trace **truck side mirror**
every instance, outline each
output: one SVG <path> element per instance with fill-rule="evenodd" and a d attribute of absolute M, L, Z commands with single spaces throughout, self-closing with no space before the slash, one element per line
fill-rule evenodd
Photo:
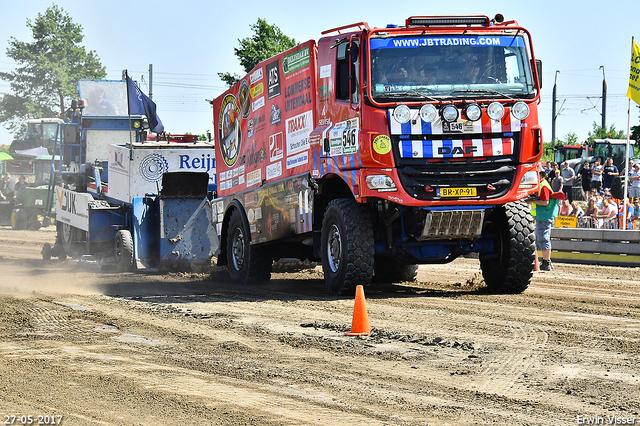
<path fill-rule="evenodd" d="M 536 70 L 537 68 L 538 81 L 540 89 L 542 88 L 542 62 L 543 61 L 535 59 Z"/>

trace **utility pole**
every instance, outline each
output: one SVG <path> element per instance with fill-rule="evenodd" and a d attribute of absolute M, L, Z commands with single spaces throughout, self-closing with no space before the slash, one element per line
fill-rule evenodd
<path fill-rule="evenodd" d="M 151 64 L 149 64 L 149 97 L 152 101 L 153 97 L 152 85 L 153 77 L 153 65 Z"/>
<path fill-rule="evenodd" d="M 557 118 L 556 109 L 557 95 L 556 91 L 557 87 L 557 75 L 558 75 L 560 71 L 556 70 L 554 85 L 552 95 L 552 145 L 555 145 L 556 137 L 556 116 Z"/>
<path fill-rule="evenodd" d="M 602 93 L 602 128 L 606 130 L 606 104 L 607 88 L 604 65 L 603 65 L 599 67 L 601 68 L 603 72 Z"/>

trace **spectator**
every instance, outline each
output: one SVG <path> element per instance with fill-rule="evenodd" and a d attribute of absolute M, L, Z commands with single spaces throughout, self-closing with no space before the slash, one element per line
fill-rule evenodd
<path fill-rule="evenodd" d="M 595 216 L 598 220 L 599 228 L 610 228 L 612 227 L 611 223 L 611 219 L 616 217 L 618 213 L 617 209 L 609 200 L 611 199 L 603 199 L 603 208 Z"/>
<path fill-rule="evenodd" d="M 632 218 L 634 214 L 634 205 L 633 200 L 629 197 L 627 201 L 627 207 L 626 215 L 624 215 L 624 201 L 621 202 L 619 208 L 620 215 L 619 216 L 619 225 L 620 229 L 623 229 L 624 225 L 623 221 L 623 217 L 626 216 L 626 229 L 634 229 L 633 222 Z"/>
<path fill-rule="evenodd" d="M 8 174 L 4 174 L 2 180 L 0 180 L 0 200 L 1 200 L 5 201 L 11 197 L 11 193 L 12 191 L 10 185 L 10 178 Z"/>
<path fill-rule="evenodd" d="M 607 189 L 611 189 L 613 185 L 613 180 L 615 176 L 619 176 L 619 171 L 617 167 L 613 164 L 613 160 L 610 156 L 606 161 L 605 166 L 604 164 L 603 169 L 602 178 L 603 188 Z"/>
<path fill-rule="evenodd" d="M 579 218 L 583 216 L 584 215 L 584 211 L 577 201 L 573 201 L 571 204 L 572 208 L 572 212 L 571 212 L 570 216 Z"/>
<path fill-rule="evenodd" d="M 573 200 L 573 196 L 572 193 L 574 181 L 576 176 L 575 172 L 570 166 L 569 168 L 569 164 L 566 160 L 563 164 L 563 168 L 561 172 L 563 180 L 563 185 L 562 189 L 570 204 Z"/>
<path fill-rule="evenodd" d="M 593 227 L 597 222 L 596 215 L 598 215 L 600 210 L 596 205 L 596 196 L 593 196 L 589 201 L 586 209 L 584 215 L 585 218 L 587 218 L 586 223 L 588 227 Z"/>
<path fill-rule="evenodd" d="M 640 199 L 636 198 L 633 203 L 633 213 L 630 220 L 634 222 L 634 229 L 638 229 L 638 221 L 640 221 Z"/>
<path fill-rule="evenodd" d="M 542 175 L 541 178 L 540 193 L 538 198 L 531 199 L 527 202 L 536 204 L 536 245 L 538 250 L 542 251 L 543 259 L 539 267 L 541 271 L 551 271 L 553 268 L 550 257 L 551 255 L 551 237 L 550 239 L 551 229 L 554 224 L 554 218 L 557 217 L 559 208 L 558 203 L 559 199 L 563 199 L 565 197 L 563 193 L 553 194 L 551 189 L 548 183 L 542 181 Z M 536 256 L 536 267 L 537 265 L 537 254 Z"/>
<path fill-rule="evenodd" d="M 640 163 L 634 165 L 630 175 L 630 179 L 629 196 L 631 198 L 636 199 L 640 198 Z"/>
<path fill-rule="evenodd" d="M 590 194 L 591 184 L 592 173 L 591 168 L 589 162 L 585 161 L 579 173 L 584 198 L 587 202 Z"/>
<path fill-rule="evenodd" d="M 568 199 L 564 199 L 561 204 L 560 207 L 559 212 L 559 216 L 571 216 L 573 211 L 573 207 L 571 203 L 570 203 Z"/>
<path fill-rule="evenodd" d="M 563 187 L 563 178 L 562 178 L 560 170 L 555 169 L 554 173 L 553 171 L 554 175 L 552 179 L 551 184 L 553 192 L 561 192 Z"/>
<path fill-rule="evenodd" d="M 602 190 L 602 178 L 603 168 L 600 162 L 600 158 L 597 158 L 592 169 L 591 190 L 595 189 L 598 192 Z"/>
<path fill-rule="evenodd" d="M 556 175 L 556 171 L 558 171 L 558 164 L 555 162 L 551 162 L 550 164 L 550 168 L 547 173 L 547 181 L 551 184 Z"/>

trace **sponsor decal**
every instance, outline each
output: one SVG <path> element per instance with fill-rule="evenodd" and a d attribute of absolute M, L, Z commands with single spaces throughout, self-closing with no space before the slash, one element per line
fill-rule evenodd
<path fill-rule="evenodd" d="M 261 169 L 257 169 L 255 170 L 247 173 L 246 177 L 247 181 L 247 187 L 249 187 L 255 185 L 260 184 L 261 180 Z"/>
<path fill-rule="evenodd" d="M 305 48 L 284 57 L 283 60 L 283 72 L 285 76 L 303 68 L 308 67 L 310 63 L 309 48 L 305 46 Z"/>
<path fill-rule="evenodd" d="M 219 137 L 221 153 L 224 161 L 228 166 L 232 166 L 237 162 L 241 142 L 240 119 L 240 109 L 237 105 L 235 96 L 228 94 L 222 101 L 219 119 L 218 135 Z"/>
<path fill-rule="evenodd" d="M 391 149 L 391 140 L 389 136 L 385 135 L 377 135 L 373 142 L 373 148 L 376 153 L 383 155 L 389 153 Z"/>
<path fill-rule="evenodd" d="M 331 76 L 331 64 L 327 64 L 329 65 L 322 65 L 320 68 L 320 78 L 326 78 Z"/>
<path fill-rule="evenodd" d="M 169 168 L 167 160 L 161 155 L 157 153 L 152 154 L 148 155 L 141 160 L 139 168 L 140 176 L 145 180 L 149 182 L 157 182 L 161 180 L 163 173 L 167 172 Z"/>
<path fill-rule="evenodd" d="M 309 135 L 312 129 L 312 111 L 307 111 L 303 113 L 286 120 L 285 126 L 286 128 L 287 154 L 288 156 L 308 149 L 310 145 L 309 142 Z"/>
<path fill-rule="evenodd" d="M 278 162 L 271 164 L 267 165 L 266 168 L 266 179 L 268 180 L 276 178 L 282 175 L 282 162 L 278 161 Z"/>
<path fill-rule="evenodd" d="M 256 150 L 255 142 L 252 147 L 251 150 L 247 150 L 247 167 L 256 166 L 260 163 L 264 162 L 266 158 L 266 154 L 265 145 L 263 141 L 262 148 Z"/>
<path fill-rule="evenodd" d="M 319 88 L 320 96 L 319 101 L 322 102 L 327 102 L 329 98 L 329 86 L 320 86 Z"/>
<path fill-rule="evenodd" d="M 261 97 L 257 99 L 252 103 L 252 109 L 254 112 L 256 111 L 265 105 L 265 101 L 264 97 Z"/>
<path fill-rule="evenodd" d="M 311 77 L 307 77 L 293 83 L 285 88 L 285 112 L 288 112 L 312 103 L 310 90 L 311 86 Z"/>
<path fill-rule="evenodd" d="M 250 102 L 249 89 L 249 85 L 246 80 L 243 80 L 240 85 L 238 96 L 238 103 L 239 103 L 243 118 L 248 118 L 250 111 Z"/>
<path fill-rule="evenodd" d="M 359 132 L 358 119 L 353 119 L 338 123 L 329 131 L 330 152 L 330 156 L 334 156 L 354 154 L 358 151 L 358 138 Z"/>
<path fill-rule="evenodd" d="M 252 85 L 261 80 L 262 80 L 263 76 L 263 72 L 262 68 L 260 68 L 255 71 L 249 76 L 251 86 Z"/>
<path fill-rule="evenodd" d="M 292 156 L 287 158 L 287 166 L 286 164 L 287 169 L 289 169 L 309 163 L 308 162 L 308 152 L 303 152 L 303 153 Z"/>
<path fill-rule="evenodd" d="M 278 105 L 274 104 L 272 104 L 271 108 L 270 123 L 274 126 L 276 126 L 280 124 L 281 120 L 281 111 Z"/>
<path fill-rule="evenodd" d="M 268 99 L 271 99 L 275 97 L 280 96 L 281 92 L 281 88 L 279 66 L 279 60 L 274 61 L 266 65 L 267 82 L 268 86 L 267 88 L 268 94 Z"/>
<path fill-rule="evenodd" d="M 280 132 L 273 135 L 269 136 L 269 145 L 270 161 L 275 161 L 279 160 L 283 158 L 284 145 L 283 140 L 283 134 L 284 133 Z"/>
<path fill-rule="evenodd" d="M 259 96 L 263 94 L 264 90 L 264 86 L 262 82 L 260 82 L 260 83 L 256 85 L 251 87 L 250 91 L 250 95 L 252 99 L 254 99 Z"/>

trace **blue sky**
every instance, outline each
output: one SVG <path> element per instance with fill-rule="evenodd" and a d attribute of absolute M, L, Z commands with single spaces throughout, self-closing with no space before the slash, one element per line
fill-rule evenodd
<path fill-rule="evenodd" d="M 577 133 L 579 141 L 585 140 L 594 122 L 601 123 L 603 65 L 608 88 L 606 123 L 626 132 L 628 109 L 627 91 L 631 51 L 631 36 L 640 44 L 640 26 L 637 19 L 637 1 L 627 0 L 605 3 L 593 1 L 541 0 L 534 2 L 494 1 L 472 2 L 419 2 L 345 1 L 325 0 L 321 2 L 272 0 L 268 2 L 249 0 L 244 2 L 141 0 L 133 3 L 129 1 L 59 0 L 54 3 L 66 10 L 75 22 L 82 25 L 86 50 L 95 50 L 108 73 L 107 78 L 119 80 L 125 68 L 148 94 L 149 64 L 153 64 L 153 97 L 157 104 L 159 114 L 168 132 L 201 134 L 213 128 L 211 106 L 204 100 L 216 97 L 224 91 L 224 85 L 217 76 L 218 72 L 243 72 L 233 52 L 240 38 L 251 36 L 250 25 L 262 17 L 299 42 L 320 38 L 322 30 L 363 21 L 374 27 L 383 27 L 390 23 L 402 25 L 407 17 L 417 15 L 494 15 L 501 12 L 507 20 L 513 19 L 532 33 L 536 58 L 543 60 L 543 93 L 539 110 L 545 141 L 551 141 L 552 87 L 557 73 L 559 115 L 556 124 L 556 137 L 563 138 L 570 132 Z M 35 18 L 53 4 L 51 0 L 31 0 L 27 2 L 3 2 L 0 32 L 0 71 L 8 72 L 14 69 L 14 64 L 5 54 L 11 36 L 26 42 L 33 41 L 25 20 Z M 639 109 L 631 102 L 631 126 L 639 124 Z M 13 136 L 0 126 L 0 144 L 9 144 Z M 9 91 L 8 84 L 1 80 L 0 92 Z"/>

